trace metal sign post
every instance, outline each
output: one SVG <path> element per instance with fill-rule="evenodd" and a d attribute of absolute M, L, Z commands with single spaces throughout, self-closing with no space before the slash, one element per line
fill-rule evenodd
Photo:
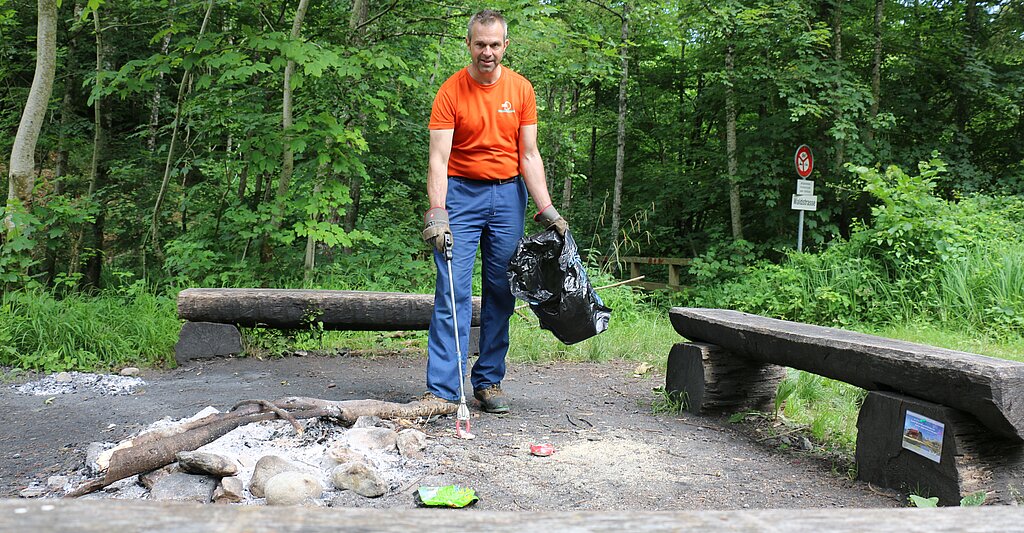
<path fill-rule="evenodd" d="M 816 211 L 817 197 L 814 193 L 814 182 L 807 179 L 813 171 L 813 155 L 810 148 L 806 145 L 801 145 L 797 150 L 794 156 L 795 169 L 800 179 L 797 180 L 796 194 L 792 195 L 791 209 L 799 211 L 797 250 L 802 253 L 804 219 L 804 210 Z"/>

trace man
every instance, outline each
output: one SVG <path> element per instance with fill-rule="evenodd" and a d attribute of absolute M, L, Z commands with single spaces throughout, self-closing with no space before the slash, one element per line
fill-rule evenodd
<path fill-rule="evenodd" d="M 543 164 L 537 145 L 537 118 L 535 92 L 528 80 L 500 64 L 509 43 L 505 18 L 494 10 L 476 12 L 468 23 L 466 43 L 472 62 L 445 81 L 435 97 L 430 120 L 429 163 L 427 186 L 430 208 L 425 215 L 424 239 L 435 247 L 434 256 L 437 272 L 434 307 L 428 338 L 427 400 L 459 401 L 460 383 L 445 253 L 447 241 L 452 243 L 452 261 L 459 346 L 463 348 L 464 364 L 472 314 L 472 276 L 478 244 L 482 260 L 482 306 L 480 318 L 479 357 L 471 372 L 472 392 L 487 413 L 508 413 L 510 404 L 499 386 L 505 374 L 509 321 L 515 307 L 506 272 L 510 258 L 523 234 L 527 190 L 538 208 L 535 220 L 564 234 L 567 224 L 551 204 Z"/>

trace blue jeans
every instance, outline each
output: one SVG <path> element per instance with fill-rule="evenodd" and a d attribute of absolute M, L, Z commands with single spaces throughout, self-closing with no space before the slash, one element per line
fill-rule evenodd
<path fill-rule="evenodd" d="M 481 249 L 482 267 L 482 306 L 480 318 L 479 358 L 472 369 L 471 381 L 474 390 L 501 383 L 506 371 L 505 360 L 509 344 L 509 319 L 513 313 L 515 300 L 511 292 L 507 274 L 508 264 L 524 231 L 527 191 L 522 178 L 501 184 L 454 177 L 449 179 L 446 203 L 453 239 L 452 270 L 454 281 L 459 340 L 465 372 L 472 310 L 472 279 L 477 248 Z M 458 401 L 460 380 L 457 362 L 447 264 L 443 255 L 435 251 L 434 256 L 437 272 L 434 305 L 428 337 L 427 390 L 441 398 Z"/>

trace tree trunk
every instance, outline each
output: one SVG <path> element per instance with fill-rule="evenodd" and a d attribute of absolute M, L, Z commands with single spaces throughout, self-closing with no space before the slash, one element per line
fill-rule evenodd
<path fill-rule="evenodd" d="M 294 156 L 291 146 L 291 134 L 289 130 L 293 124 L 292 94 L 291 79 L 295 69 L 295 64 L 294 60 L 289 59 L 285 65 L 282 102 L 282 121 L 283 141 L 282 170 L 278 185 L 275 205 L 272 214 L 270 223 L 272 230 L 280 229 L 283 222 L 284 212 L 286 208 L 286 201 L 289 190 L 294 168 Z M 308 0 L 299 0 L 290 35 L 291 40 L 297 40 L 300 35 L 301 26 L 308 4 Z M 261 249 L 261 262 L 268 262 L 270 257 L 269 234 L 264 234 Z"/>
<path fill-rule="evenodd" d="M 9 186 L 3 223 L 5 231 L 12 233 L 17 229 L 17 223 L 12 213 L 16 210 L 28 210 L 31 205 L 36 175 L 34 155 L 37 141 L 45 118 L 53 84 L 56 64 L 57 0 L 38 0 L 37 43 L 37 54 L 35 72 L 30 90 L 12 148 L 9 169 Z"/>
<path fill-rule="evenodd" d="M 875 122 L 879 111 L 880 103 L 880 94 L 882 50 L 882 27 L 884 15 L 884 6 L 885 0 L 875 0 L 874 21 L 873 27 L 874 35 L 874 48 L 872 64 L 872 79 L 871 83 L 872 99 L 870 106 L 870 115 L 871 123 L 867 131 L 867 139 L 870 145 L 874 140 L 875 136 Z"/>
<path fill-rule="evenodd" d="M 315 267 L 315 259 L 317 239 L 316 240 L 315 228 L 311 228 L 308 233 L 304 260 L 304 281 L 308 283 L 312 278 Z M 320 171 L 321 175 L 318 178 L 313 190 L 312 201 L 318 203 L 322 188 L 324 165 L 322 165 Z M 310 220 L 315 227 L 320 217 L 318 210 L 314 210 L 310 215 Z"/>
<path fill-rule="evenodd" d="M 105 181 L 106 169 L 106 133 L 103 108 L 104 97 L 97 94 L 94 100 L 94 143 L 89 175 L 88 198 L 99 205 L 99 210 L 94 221 L 90 224 L 88 233 L 91 241 L 91 252 L 86 255 L 86 266 L 84 272 L 83 287 L 95 289 L 99 288 L 102 262 L 104 209 L 103 203 L 98 197 L 98 191 Z M 102 74 L 105 69 L 104 43 L 99 18 L 99 9 L 94 9 L 93 16 L 96 54 L 96 93 L 102 92 Z M 82 238 L 87 237 L 83 231 Z"/>
<path fill-rule="evenodd" d="M 843 0 L 835 0 L 832 11 L 833 21 L 833 58 L 840 73 L 843 65 L 842 42 L 843 35 L 842 22 Z M 842 182 L 843 166 L 845 162 L 845 140 L 842 136 L 844 132 L 836 130 L 839 136 L 835 141 L 834 175 L 838 183 Z M 836 126 L 841 126 L 844 116 L 844 109 L 837 103 L 835 122 Z M 838 97 L 843 88 L 843 81 L 839 77 L 836 82 L 837 102 L 843 99 Z"/>
<path fill-rule="evenodd" d="M 976 56 L 975 44 L 978 31 L 978 10 L 976 0 L 965 0 L 965 21 L 963 45 L 960 64 L 962 72 L 968 71 L 971 62 L 975 60 Z M 960 135 L 966 135 L 970 115 L 971 91 L 966 88 L 963 80 L 965 73 L 958 76 L 952 76 L 954 80 L 959 79 L 954 92 L 956 100 L 955 109 L 955 124 Z"/>
<path fill-rule="evenodd" d="M 568 166 L 572 171 L 567 172 L 563 178 L 563 183 L 562 200 L 560 208 L 562 212 L 568 213 L 572 204 L 572 178 L 575 168 L 576 142 L 576 130 L 574 127 L 570 132 L 571 165 Z M 574 83 L 572 99 L 570 107 L 570 116 L 574 118 L 578 115 L 580 95 L 580 87 Z"/>
<path fill-rule="evenodd" d="M 618 256 L 621 200 L 623 182 L 626 133 L 627 89 L 629 76 L 628 71 L 629 63 L 628 54 L 629 22 L 630 2 L 625 2 L 621 19 L 620 46 L 621 68 L 621 75 L 619 84 L 618 107 L 617 141 L 612 216 L 611 253 Z"/>
<path fill-rule="evenodd" d="M 157 77 L 150 104 L 150 117 L 149 121 L 147 147 L 151 152 L 155 151 L 159 127 L 160 107 L 162 99 L 162 92 L 164 81 L 164 73 L 160 72 Z M 161 53 L 166 56 L 168 51 L 171 38 L 171 33 L 167 32 L 161 41 Z M 173 12 L 174 0 L 168 1 L 168 13 Z M 173 27 L 173 17 L 169 17 L 168 22 L 168 27 Z"/>
<path fill-rule="evenodd" d="M 727 166 L 729 186 L 730 210 L 731 229 L 734 240 L 743 240 L 743 229 L 741 219 L 740 188 L 737 173 L 736 112 L 735 92 L 734 85 L 735 80 L 734 71 L 734 44 L 730 42 L 726 48 L 725 62 L 727 78 L 725 91 L 726 105 L 726 134 Z"/>
<path fill-rule="evenodd" d="M 352 232 L 355 228 L 358 218 L 360 207 L 363 180 L 363 176 L 357 173 L 349 179 L 349 193 L 351 201 L 346 210 L 343 222 L 343 227 L 346 232 Z M 365 30 L 363 26 L 368 16 L 368 0 L 354 0 L 349 22 L 349 27 L 352 37 L 352 43 L 355 48 L 360 48 L 364 46 L 365 36 Z M 357 123 L 365 124 L 365 114 L 361 111 L 357 111 Z M 344 247 L 345 254 L 352 253 L 349 247 Z"/>
<path fill-rule="evenodd" d="M 68 164 L 69 150 L 67 142 L 67 134 L 74 111 L 73 96 L 75 91 L 80 87 L 74 69 L 68 69 L 68 73 L 64 83 L 64 93 L 62 101 L 55 162 L 54 179 L 54 193 L 59 196 L 64 194 L 65 190 L 64 177 L 68 172 Z M 67 235 L 50 240 L 47 247 L 46 256 L 42 270 L 46 273 L 45 284 L 49 284 L 55 279 L 58 272 L 58 255 L 63 255 L 66 251 L 62 246 L 59 250 L 57 244 L 60 240 L 67 241 Z M 83 23 L 81 19 L 81 8 L 76 1 L 72 7 L 75 22 L 67 33 L 71 34 L 76 33 Z M 67 57 L 77 57 L 77 39 L 71 37 L 67 44 Z"/>
<path fill-rule="evenodd" d="M 164 173 L 159 191 L 154 204 L 153 215 L 151 221 L 150 235 L 152 242 L 153 251 L 158 255 L 162 255 L 159 243 L 159 214 L 170 178 L 179 127 L 182 119 L 181 112 L 182 104 L 186 90 L 189 84 L 190 69 L 186 69 L 182 76 L 176 103 L 175 116 L 165 166 Z M 214 2 L 210 0 L 200 29 L 198 37 L 201 38 L 204 34 L 208 25 Z"/>
<path fill-rule="evenodd" d="M 433 295 L 401 293 L 358 291 L 279 289 L 187 289 L 180 292 L 177 301 L 178 318 L 194 322 L 209 322 L 250 327 L 260 326 L 283 329 L 309 329 L 311 323 L 316 322 L 325 330 L 381 331 L 410 330 L 424 330 L 428 328 L 433 307 Z M 474 327 L 479 325 L 480 297 L 473 297 L 471 323 Z"/>

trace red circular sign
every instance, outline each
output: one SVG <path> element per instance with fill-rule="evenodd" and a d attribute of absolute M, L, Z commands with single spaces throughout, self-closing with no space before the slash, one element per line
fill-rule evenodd
<path fill-rule="evenodd" d="M 810 148 L 806 145 L 801 145 L 797 150 L 794 157 L 795 166 L 798 176 L 805 179 L 810 176 L 813 170 L 813 156 Z"/>

